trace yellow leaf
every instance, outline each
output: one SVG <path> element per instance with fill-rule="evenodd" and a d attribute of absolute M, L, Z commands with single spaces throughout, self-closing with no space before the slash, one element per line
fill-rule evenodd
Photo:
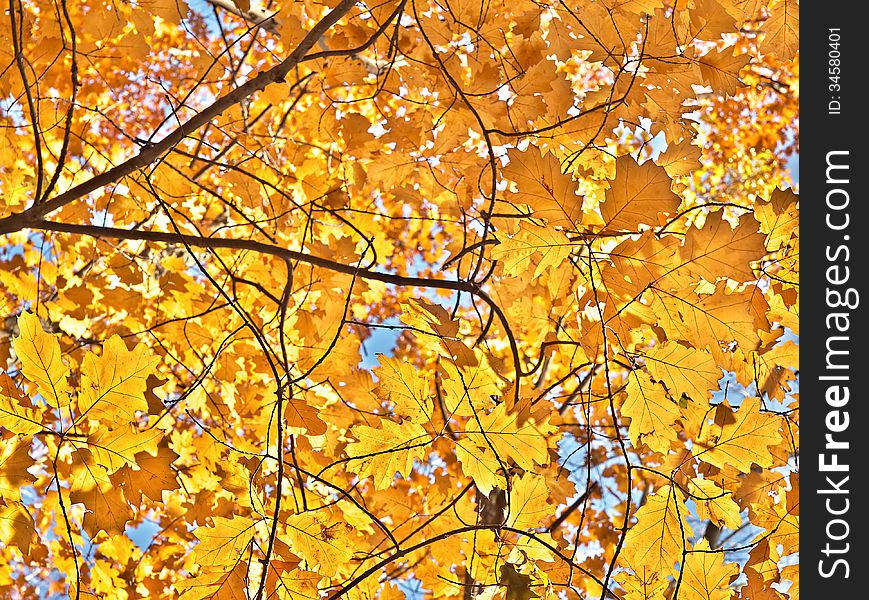
<path fill-rule="evenodd" d="M 516 183 L 518 191 L 510 196 L 518 203 L 524 203 L 531 207 L 534 217 L 545 219 L 550 226 L 558 226 L 576 230 L 582 221 L 582 199 L 576 195 L 577 185 L 569 174 L 561 173 L 561 165 L 555 156 L 547 152 L 544 156 L 533 147 L 524 152 L 514 149 L 508 151 L 509 163 L 502 171 L 504 177 Z"/>
<path fill-rule="evenodd" d="M 637 569 L 635 573 L 624 571 L 618 574 L 616 578 L 620 585 L 625 591 L 623 598 L 625 600 L 665 600 L 664 592 L 668 588 L 669 580 L 658 572 L 643 566 Z"/>
<path fill-rule="evenodd" d="M 533 473 L 526 473 L 520 478 L 516 479 L 511 488 L 509 497 L 507 525 L 521 529 L 531 529 L 537 527 L 543 519 L 552 516 L 554 507 L 547 502 L 550 495 L 544 477 Z"/>
<path fill-rule="evenodd" d="M 759 398 L 753 397 L 744 399 L 737 413 L 733 413 L 726 403 L 720 405 L 714 423 L 705 427 L 701 438 L 696 441 L 697 449 L 693 453 L 703 461 L 718 467 L 732 466 L 744 473 L 750 473 L 752 462 L 764 468 L 770 467 L 774 461 L 768 447 L 777 445 L 781 442 L 780 427 L 780 418 L 768 413 L 761 413 L 761 402 Z"/>
<path fill-rule="evenodd" d="M 430 437 L 422 426 L 412 423 L 399 424 L 387 419 L 381 419 L 382 429 L 359 425 L 354 427 L 349 431 L 358 441 L 347 445 L 348 456 L 360 458 L 350 462 L 348 468 L 356 472 L 360 478 L 371 477 L 376 490 L 389 487 L 393 482 L 397 473 L 403 476 L 409 475 L 415 460 L 423 460 Z"/>
<path fill-rule="evenodd" d="M 763 38 L 760 49 L 763 53 L 775 53 L 781 60 L 791 60 L 799 49 L 799 0 L 780 0 L 772 6 L 769 18 L 762 24 Z"/>
<path fill-rule="evenodd" d="M 701 519 L 708 519 L 719 527 L 726 527 L 734 530 L 742 526 L 742 519 L 740 515 L 740 508 L 732 498 L 730 493 L 723 490 L 710 480 L 701 478 L 695 478 L 690 481 L 688 489 L 697 507 L 698 515 Z"/>
<path fill-rule="evenodd" d="M 607 229 L 633 231 L 641 224 L 650 225 L 658 225 L 658 213 L 673 213 L 679 208 L 680 198 L 671 189 L 671 179 L 664 168 L 647 161 L 640 165 L 632 156 L 620 156 L 616 161 L 616 177 L 606 192 L 606 199 L 599 208 Z"/>
<path fill-rule="evenodd" d="M 705 83 L 718 93 L 723 93 L 729 95 L 735 94 L 738 88 L 744 85 L 739 78 L 739 72 L 749 61 L 749 56 L 745 54 L 735 55 L 732 46 L 720 50 L 714 49 L 697 60 L 699 67 L 700 73 Z"/>
<path fill-rule="evenodd" d="M 761 259 L 766 252 L 764 237 L 758 230 L 759 225 L 752 215 L 745 215 L 739 220 L 739 224 L 734 230 L 720 213 L 708 216 L 702 229 L 692 228 L 687 233 L 685 243 L 680 252 L 681 258 L 685 269 L 711 282 L 720 277 L 726 277 L 739 281 L 749 281 L 756 278 L 750 263 Z"/>
<path fill-rule="evenodd" d="M 33 439 L 29 436 L 18 436 L 14 439 L 8 439 L 4 441 L 0 450 L 0 500 L 20 500 L 21 487 L 28 485 L 35 481 L 36 477 L 30 474 L 27 469 L 34 465 L 34 460 L 29 454 Z"/>
<path fill-rule="evenodd" d="M 644 372 L 636 371 L 629 375 L 629 382 L 626 389 L 627 397 L 619 410 L 622 415 L 630 418 L 629 435 L 635 446 L 644 443 L 657 452 L 668 452 L 671 442 L 677 439 L 676 432 L 672 427 L 680 415 L 678 405 L 669 397 L 660 383 L 654 383 Z"/>
<path fill-rule="evenodd" d="M 152 356 L 144 345 L 138 345 L 133 351 L 128 351 L 122 339 L 115 334 L 104 344 L 101 356 L 90 352 L 83 358 L 81 369 L 81 388 L 78 400 L 80 418 L 102 419 L 110 423 L 134 423 L 136 411 L 147 412 L 148 406 L 145 396 L 147 378 L 159 362 L 157 358 Z"/>
<path fill-rule="evenodd" d="M 293 561 L 272 560 L 269 565 L 269 577 L 266 588 L 276 590 L 280 599 L 285 600 L 317 600 L 320 596 L 318 588 L 319 581 L 323 578 L 319 574 L 298 568 L 299 560 Z"/>
<path fill-rule="evenodd" d="M 21 434 L 32 434 L 42 431 L 45 427 L 40 420 L 38 413 L 31 406 L 31 402 L 17 389 L 13 380 L 4 373 L 0 373 L 0 426 L 11 432 Z"/>
<path fill-rule="evenodd" d="M 739 565 L 735 563 L 724 563 L 724 552 L 711 552 L 707 541 L 703 539 L 696 544 L 691 552 L 686 557 L 679 597 L 688 600 L 729 600 L 733 594 L 729 586 L 730 582 L 739 572 Z"/>
<path fill-rule="evenodd" d="M 691 528 L 685 519 L 688 509 L 677 497 L 670 486 L 666 485 L 647 497 L 646 503 L 636 512 L 637 523 L 632 526 L 626 535 L 623 547 L 626 564 L 636 572 L 644 567 L 653 572 L 657 572 L 662 575 L 669 574 L 680 559 L 687 539 L 693 535 Z"/>
<path fill-rule="evenodd" d="M 530 268 L 535 254 L 539 252 L 540 256 L 535 262 L 533 278 L 536 278 L 549 269 L 561 265 L 570 253 L 573 247 L 564 233 L 548 227 L 540 227 L 522 222 L 518 233 L 510 237 L 500 238 L 500 243 L 493 249 L 491 254 L 492 258 L 503 262 L 505 275 L 520 276 Z"/>
<path fill-rule="evenodd" d="M 68 370 L 61 357 L 61 350 L 57 337 L 45 332 L 38 316 L 28 312 L 22 312 L 18 317 L 19 336 L 14 339 L 12 344 L 20 360 L 25 377 L 36 384 L 38 392 L 48 401 L 49 405 L 56 408 L 68 405 L 70 388 L 66 378 Z"/>
<path fill-rule="evenodd" d="M 196 576 L 178 581 L 173 585 L 181 592 L 183 600 L 246 600 L 248 566 L 243 560 L 238 562 L 226 564 L 226 568 L 210 567 L 202 568 Z"/>
<path fill-rule="evenodd" d="M 89 451 L 79 449 L 75 452 L 79 460 L 74 466 L 71 477 L 69 478 L 70 488 L 69 496 L 73 503 L 83 503 L 87 511 L 83 520 L 83 528 L 92 538 L 100 531 L 105 531 L 111 535 L 122 535 L 127 522 L 133 517 L 133 512 L 124 495 L 123 489 L 113 483 L 105 469 L 99 465 Z"/>
<path fill-rule="evenodd" d="M 429 423 L 433 407 L 429 391 L 429 382 L 425 375 L 408 363 L 397 358 L 380 355 L 378 357 L 381 366 L 377 373 L 380 380 L 377 388 L 394 404 L 394 413 L 401 417 L 406 417 L 413 423 L 420 424 Z"/>
<path fill-rule="evenodd" d="M 86 441 L 71 438 L 69 442 L 78 447 L 86 447 L 94 457 L 99 465 L 110 473 L 114 473 L 125 465 L 136 466 L 136 461 L 135 455 L 141 452 L 147 452 L 153 456 L 157 456 L 157 444 L 163 436 L 163 432 L 156 428 L 144 431 L 139 431 L 133 426 L 122 427 L 113 430 L 102 428 L 89 435 Z"/>
<path fill-rule="evenodd" d="M 323 568 L 334 568 L 339 565 L 345 565 L 353 554 L 353 547 L 346 542 L 342 530 L 346 526 L 340 522 L 329 524 L 323 524 L 314 511 L 289 516 L 286 520 L 286 536 L 293 551 L 304 559 L 309 569 L 317 571 Z"/>
<path fill-rule="evenodd" d="M 16 545 L 27 558 L 30 546 L 36 534 L 33 519 L 23 504 L 16 501 L 9 501 L 4 505 L 0 505 L 0 541 L 3 546 Z"/>
<path fill-rule="evenodd" d="M 479 425 L 474 417 L 469 421 L 466 435 L 479 449 L 492 447 L 502 461 L 511 460 L 524 470 L 531 471 L 535 465 L 547 465 L 550 461 L 548 444 L 556 442 L 552 435 L 557 429 L 544 420 L 538 423 L 532 417 L 520 422 L 518 415 L 508 414 L 505 402 L 496 406 L 490 414 L 479 416 Z"/>
<path fill-rule="evenodd" d="M 653 378 L 665 383 L 672 396 L 679 397 L 683 392 L 688 394 L 694 401 L 706 401 L 710 396 L 710 391 L 719 389 L 718 382 L 723 374 L 721 368 L 717 366 L 713 357 L 707 352 L 686 347 L 680 344 L 672 342 L 666 342 L 660 346 L 653 348 L 646 356 L 646 365 Z"/>
<path fill-rule="evenodd" d="M 473 479 L 476 486 L 487 497 L 495 487 L 505 487 L 504 474 L 502 465 L 488 448 L 482 448 L 467 439 L 461 439 L 456 442 L 456 457 L 462 466 L 462 472 L 467 476 Z"/>
<path fill-rule="evenodd" d="M 193 532 L 200 543 L 194 547 L 194 556 L 197 564 L 207 567 L 218 567 L 234 564 L 248 546 L 255 532 L 255 524 L 244 518 L 234 516 L 230 518 L 213 516 L 214 527 L 201 526 Z"/>
<path fill-rule="evenodd" d="M 308 434 L 313 436 L 325 434 L 327 430 L 327 425 L 319 416 L 317 409 L 307 404 L 303 399 L 291 398 L 286 401 L 285 414 L 286 423 L 289 427 L 305 429 Z"/>

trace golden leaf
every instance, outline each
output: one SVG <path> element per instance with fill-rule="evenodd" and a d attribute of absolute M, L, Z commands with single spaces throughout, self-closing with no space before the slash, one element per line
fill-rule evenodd
<path fill-rule="evenodd" d="M 22 312 L 18 318 L 19 336 L 14 339 L 12 344 L 22 364 L 22 370 L 26 378 L 35 383 L 38 391 L 52 407 L 56 408 L 68 405 L 70 388 L 67 381 L 68 368 L 63 362 L 59 343 L 56 337 L 45 332 L 39 318 L 30 312 Z"/>
<path fill-rule="evenodd" d="M 734 414 L 726 403 L 719 405 L 718 414 L 725 415 L 714 423 L 705 427 L 701 438 L 696 441 L 698 449 L 694 451 L 695 456 L 708 463 L 721 468 L 727 465 L 735 467 L 744 473 L 749 473 L 753 463 L 763 467 L 770 467 L 774 461 L 768 447 L 780 444 L 781 438 L 779 430 L 781 426 L 780 419 L 772 414 L 761 412 L 761 402 L 759 398 L 753 397 L 744 399 L 739 409 Z"/>
<path fill-rule="evenodd" d="M 430 394 L 430 383 L 422 373 L 409 364 L 396 358 L 380 355 L 378 358 L 381 366 L 378 372 L 379 381 L 378 390 L 394 404 L 394 413 L 401 417 L 406 417 L 414 424 L 424 424 L 430 422 L 433 406 Z"/>
<path fill-rule="evenodd" d="M 693 535 L 692 529 L 685 519 L 688 512 L 687 507 L 678 499 L 670 486 L 666 485 L 647 497 L 646 502 L 636 513 L 637 522 L 629 530 L 625 538 L 623 552 L 626 564 L 635 571 L 644 567 L 652 572 L 657 572 L 663 575 L 671 573 L 675 565 L 681 558 L 687 539 Z"/>
<path fill-rule="evenodd" d="M 344 525 L 340 523 L 330 524 L 323 523 L 318 517 L 317 513 L 307 512 L 289 516 L 285 521 L 286 529 L 284 535 L 293 551 L 304 559 L 309 570 L 319 571 L 326 568 L 333 569 L 338 565 L 344 565 L 349 561 L 354 551 L 352 546 L 347 543 L 343 529 Z"/>
<path fill-rule="evenodd" d="M 724 552 L 711 552 L 707 540 L 703 539 L 696 543 L 686 558 L 683 570 L 682 585 L 679 596 L 683 594 L 686 600 L 728 600 L 733 596 L 729 584 L 739 574 L 739 565 L 735 563 L 724 563 Z"/>
<path fill-rule="evenodd" d="M 640 225 L 658 225 L 658 213 L 670 214 L 679 208 L 680 199 L 671 189 L 672 182 L 665 169 L 649 161 L 639 165 L 632 156 L 621 156 L 616 161 L 616 170 L 615 177 L 606 193 L 606 201 L 599 206 L 607 230 L 635 230 Z"/>
<path fill-rule="evenodd" d="M 671 442 L 677 439 L 676 432 L 672 427 L 680 415 L 678 406 L 661 385 L 652 381 L 648 375 L 638 371 L 630 374 L 626 391 L 628 397 L 621 406 L 620 413 L 624 416 L 630 418 L 629 433 L 631 440 L 637 445 L 644 443 L 657 452 L 668 452 Z"/>
<path fill-rule="evenodd" d="M 159 360 L 150 354 L 146 346 L 138 344 L 133 351 L 128 351 L 120 337 L 114 335 L 104 344 L 101 356 L 91 353 L 86 354 L 81 367 L 81 388 L 78 399 L 79 419 L 85 418 L 100 419 L 110 422 L 134 423 L 136 411 L 148 412 L 148 405 L 145 398 L 146 382 Z"/>
<path fill-rule="evenodd" d="M 16 388 L 13 380 L 4 373 L 0 373 L 0 426 L 11 432 L 21 434 L 33 434 L 45 429 L 36 410 L 32 409 L 31 401 Z"/>
<path fill-rule="evenodd" d="M 412 423 L 399 424 L 387 419 L 381 419 L 381 429 L 361 425 L 352 428 L 350 432 L 358 441 L 347 445 L 347 454 L 358 459 L 351 462 L 348 467 L 358 474 L 360 478 L 371 477 L 375 488 L 380 489 L 389 487 L 395 479 L 396 473 L 405 476 L 409 475 L 415 460 L 423 461 L 430 437 L 422 426 Z"/>
<path fill-rule="evenodd" d="M 740 218 L 738 226 L 734 229 L 723 218 L 719 212 L 707 218 L 702 229 L 691 228 L 686 236 L 686 240 L 680 254 L 685 269 L 711 282 L 716 281 L 720 276 L 740 281 L 754 280 L 755 276 L 750 263 L 761 259 L 766 253 L 763 235 L 758 232 L 758 223 L 751 214 Z"/>
<path fill-rule="evenodd" d="M 5 439 L 0 450 L 0 500 L 20 500 L 21 488 L 34 482 L 37 478 L 26 470 L 34 465 L 35 461 L 29 454 L 32 444 L 31 436 L 18 436 L 14 439 Z"/>
<path fill-rule="evenodd" d="M 577 186 L 569 174 L 562 173 L 559 161 L 549 153 L 543 155 L 535 149 L 524 152 L 512 149 L 508 152 L 509 162 L 503 170 L 503 176 L 517 184 L 517 192 L 512 195 L 517 203 L 524 203 L 531 207 L 534 216 L 544 219 L 551 226 L 560 226 L 567 229 L 577 230 L 582 221 L 582 199 L 576 195 Z"/>
<path fill-rule="evenodd" d="M 36 534 L 33 519 L 24 504 L 16 501 L 6 501 L 5 505 L 0 504 L 0 541 L 5 546 L 15 545 L 26 557 L 29 552 L 30 546 Z"/>
<path fill-rule="evenodd" d="M 723 375 L 722 370 L 716 363 L 711 355 L 703 351 L 689 348 L 673 342 L 667 342 L 662 345 L 654 348 L 645 356 L 646 365 L 653 378 L 664 382 L 671 394 L 677 396 L 684 392 L 694 400 L 703 401 L 710 397 L 710 392 L 718 389 L 718 382 Z"/>

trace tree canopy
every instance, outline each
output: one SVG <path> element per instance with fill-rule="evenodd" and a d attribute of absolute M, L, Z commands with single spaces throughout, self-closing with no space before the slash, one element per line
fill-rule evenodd
<path fill-rule="evenodd" d="M 11 598 L 456 599 L 781 600 L 798 597 L 798 196 L 789 164 L 798 154 L 798 3 L 794 0 L 193 0 L 10 0 L 0 22 L 0 381 L 0 595 Z"/>

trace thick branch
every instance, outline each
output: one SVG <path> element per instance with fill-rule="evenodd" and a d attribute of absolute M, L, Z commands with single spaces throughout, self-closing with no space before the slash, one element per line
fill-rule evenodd
<path fill-rule="evenodd" d="M 184 244 L 192 247 L 214 249 L 229 249 L 248 250 L 320 267 L 364 279 L 376 280 L 395 285 L 434 288 L 480 294 L 477 286 L 471 282 L 441 279 L 402 276 L 365 269 L 337 262 L 321 257 L 254 240 L 211 237 L 152 231 L 135 230 L 89 225 L 64 223 L 45 220 L 40 220 L 26 224 L 27 227 L 41 230 L 84 235 L 102 238 L 147 241 L 170 244 Z"/>
<path fill-rule="evenodd" d="M 336 23 L 356 4 L 356 0 L 342 0 L 326 16 L 315 25 L 289 56 L 277 65 L 263 72 L 226 94 L 179 126 L 160 141 L 144 146 L 137 155 L 45 202 L 33 206 L 22 213 L 14 214 L 0 221 L 0 234 L 18 230 L 31 225 L 27 223 L 41 218 L 71 202 L 122 178 L 156 161 L 161 155 L 233 106 L 272 83 L 283 81 L 290 71 L 296 67 L 330 27 Z"/>

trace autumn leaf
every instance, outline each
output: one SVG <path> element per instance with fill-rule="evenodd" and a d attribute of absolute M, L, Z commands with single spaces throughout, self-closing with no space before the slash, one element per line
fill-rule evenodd
<path fill-rule="evenodd" d="M 213 517 L 213 526 L 198 528 L 195 533 L 196 537 L 199 541 L 194 550 L 194 554 L 197 564 L 207 567 L 215 567 L 230 564 L 241 555 L 250 542 L 255 532 L 254 524 L 247 519 L 239 518 Z"/>
<path fill-rule="evenodd" d="M 319 520 L 315 513 L 308 512 L 289 516 L 286 520 L 285 536 L 293 551 L 304 559 L 310 570 L 318 571 L 336 565 L 342 565 L 347 563 L 353 553 L 353 548 L 347 544 L 341 531 L 344 526 L 340 524 L 328 525 Z"/>
<path fill-rule="evenodd" d="M 126 465 L 133 466 L 137 464 L 136 455 L 141 452 L 146 452 L 154 456 L 157 456 L 157 444 L 163 436 L 163 432 L 157 429 L 153 429 L 141 432 L 131 427 L 121 427 L 115 430 L 101 429 L 89 436 L 85 442 L 72 441 L 72 445 L 87 448 L 99 465 L 105 469 L 111 474 Z"/>
<path fill-rule="evenodd" d="M 542 155 L 535 150 L 523 152 L 512 150 L 508 152 L 509 163 L 502 172 L 505 178 L 516 183 L 517 192 L 513 195 L 516 203 L 524 203 L 531 207 L 534 216 L 543 219 L 551 226 L 557 226 L 574 230 L 578 228 L 582 221 L 582 199 L 576 195 L 577 187 L 569 174 L 563 173 L 559 161 L 552 155 L 548 153 Z"/>
<path fill-rule="evenodd" d="M 668 452 L 671 442 L 676 440 L 676 432 L 672 427 L 679 415 L 678 405 L 660 384 L 641 372 L 631 374 L 627 387 L 627 398 L 621 407 L 621 415 L 630 418 L 629 433 L 631 440 L 637 445 L 644 443 L 658 452 Z"/>
<path fill-rule="evenodd" d="M 698 517 L 708 519 L 718 527 L 725 527 L 736 530 L 742 525 L 742 519 L 740 515 L 740 509 L 729 493 L 725 491 L 709 479 L 695 478 L 689 482 L 689 492 L 697 507 Z"/>
<path fill-rule="evenodd" d="M 671 189 L 672 182 L 665 169 L 649 161 L 639 164 L 631 156 L 623 156 L 616 159 L 615 177 L 606 192 L 606 201 L 599 207 L 607 230 L 634 230 L 640 225 L 656 225 L 658 221 L 658 213 L 673 213 L 679 207 L 680 199 Z"/>
<path fill-rule="evenodd" d="M 732 596 L 730 582 L 739 574 L 739 566 L 735 563 L 724 563 L 724 552 L 711 552 L 707 541 L 703 539 L 696 543 L 685 559 L 682 582 L 685 597 L 691 600 L 729 600 Z"/>
<path fill-rule="evenodd" d="M 21 362 L 24 375 L 35 384 L 38 391 L 52 407 L 62 407 L 68 405 L 70 388 L 67 379 L 68 369 L 62 360 L 60 346 L 57 338 L 45 332 L 39 317 L 29 312 L 22 312 L 18 318 L 19 335 L 12 344 Z"/>
<path fill-rule="evenodd" d="M 540 227 L 522 224 L 522 229 L 511 238 L 502 239 L 492 253 L 492 257 L 503 262 L 505 273 L 517 276 L 531 267 L 532 261 L 536 263 L 533 271 L 535 279 L 548 269 L 559 266 L 571 252 L 572 246 L 565 235 L 561 232 L 547 227 Z M 533 261 L 536 253 L 539 253 L 539 260 Z"/>
<path fill-rule="evenodd" d="M 5 505 L 0 505 L 0 540 L 5 545 L 15 545 L 23 554 L 27 555 L 36 533 L 33 520 L 25 505 L 20 502 L 7 500 Z"/>
<path fill-rule="evenodd" d="M 82 363 L 81 388 L 78 401 L 79 419 L 85 417 L 113 422 L 130 423 L 135 422 L 135 411 L 148 412 L 148 406 L 144 396 L 146 381 L 157 363 L 156 357 L 150 356 L 145 346 L 139 345 L 132 351 L 128 351 L 123 341 L 117 336 L 113 336 L 103 346 L 102 354 L 98 355 L 91 353 L 86 354 Z"/>
<path fill-rule="evenodd" d="M 708 398 L 711 390 L 717 389 L 719 380 L 722 375 L 721 369 L 717 366 L 713 357 L 709 354 L 700 350 L 685 347 L 677 343 L 669 342 L 655 348 L 645 356 L 646 363 L 649 373 L 654 379 L 664 382 L 672 395 L 681 395 L 684 391 L 690 398 L 702 401 Z"/>
<path fill-rule="evenodd" d="M 676 562 L 680 560 L 687 539 L 694 534 L 686 520 L 687 508 L 676 496 L 671 486 L 665 485 L 649 496 L 644 505 L 640 507 L 636 514 L 637 521 L 631 528 L 625 538 L 625 562 L 635 570 L 642 565 L 659 573 L 670 573 Z"/>
<path fill-rule="evenodd" d="M 772 414 L 761 412 L 761 399 L 754 397 L 744 399 L 737 412 L 733 413 L 726 403 L 719 406 L 714 422 L 705 427 L 701 438 L 697 440 L 698 450 L 694 452 L 701 460 L 718 467 L 732 465 L 744 473 L 749 473 L 753 463 L 763 467 L 769 467 L 774 459 L 768 448 L 781 442 L 780 423 Z"/>
<path fill-rule="evenodd" d="M 362 478 L 371 476 L 373 485 L 378 489 L 388 487 L 394 480 L 397 473 L 403 476 L 409 475 L 415 460 L 423 461 L 430 437 L 422 426 L 411 423 L 400 424 L 384 419 L 380 429 L 364 426 L 357 426 L 352 429 L 352 434 L 358 441 L 347 446 L 348 455 L 360 459 L 351 463 L 351 468 Z"/>
<path fill-rule="evenodd" d="M 552 507 L 548 502 L 549 492 L 543 477 L 527 473 L 522 477 L 517 479 L 513 484 L 510 492 L 507 525 L 521 529 L 530 529 L 538 526 L 542 520 L 552 515 Z"/>
<path fill-rule="evenodd" d="M 11 432 L 22 434 L 34 434 L 44 429 L 40 416 L 32 406 L 30 400 L 19 391 L 10 377 L 3 372 L 0 376 L 0 426 Z"/>
<path fill-rule="evenodd" d="M 21 488 L 31 484 L 36 481 L 36 477 L 28 472 L 29 468 L 34 465 L 35 461 L 29 454 L 32 444 L 32 439 L 28 436 L 22 435 L 10 440 L 5 440 L 3 446 L 0 450 L 0 500 L 20 500 Z"/>
<path fill-rule="evenodd" d="M 421 424 L 429 422 L 433 409 L 429 388 L 430 384 L 421 373 L 408 364 L 397 359 L 381 356 L 379 360 L 381 366 L 378 372 L 380 378 L 379 389 L 393 404 L 395 414 L 402 417 L 407 417 L 412 423 Z"/>
<path fill-rule="evenodd" d="M 750 215 L 741 217 L 738 225 L 734 230 L 719 214 L 708 217 L 702 229 L 690 229 L 680 253 L 685 269 L 712 282 L 723 276 L 740 281 L 753 280 L 754 274 L 751 263 L 761 259 L 766 252 L 763 235 L 758 232 L 758 222 Z"/>

